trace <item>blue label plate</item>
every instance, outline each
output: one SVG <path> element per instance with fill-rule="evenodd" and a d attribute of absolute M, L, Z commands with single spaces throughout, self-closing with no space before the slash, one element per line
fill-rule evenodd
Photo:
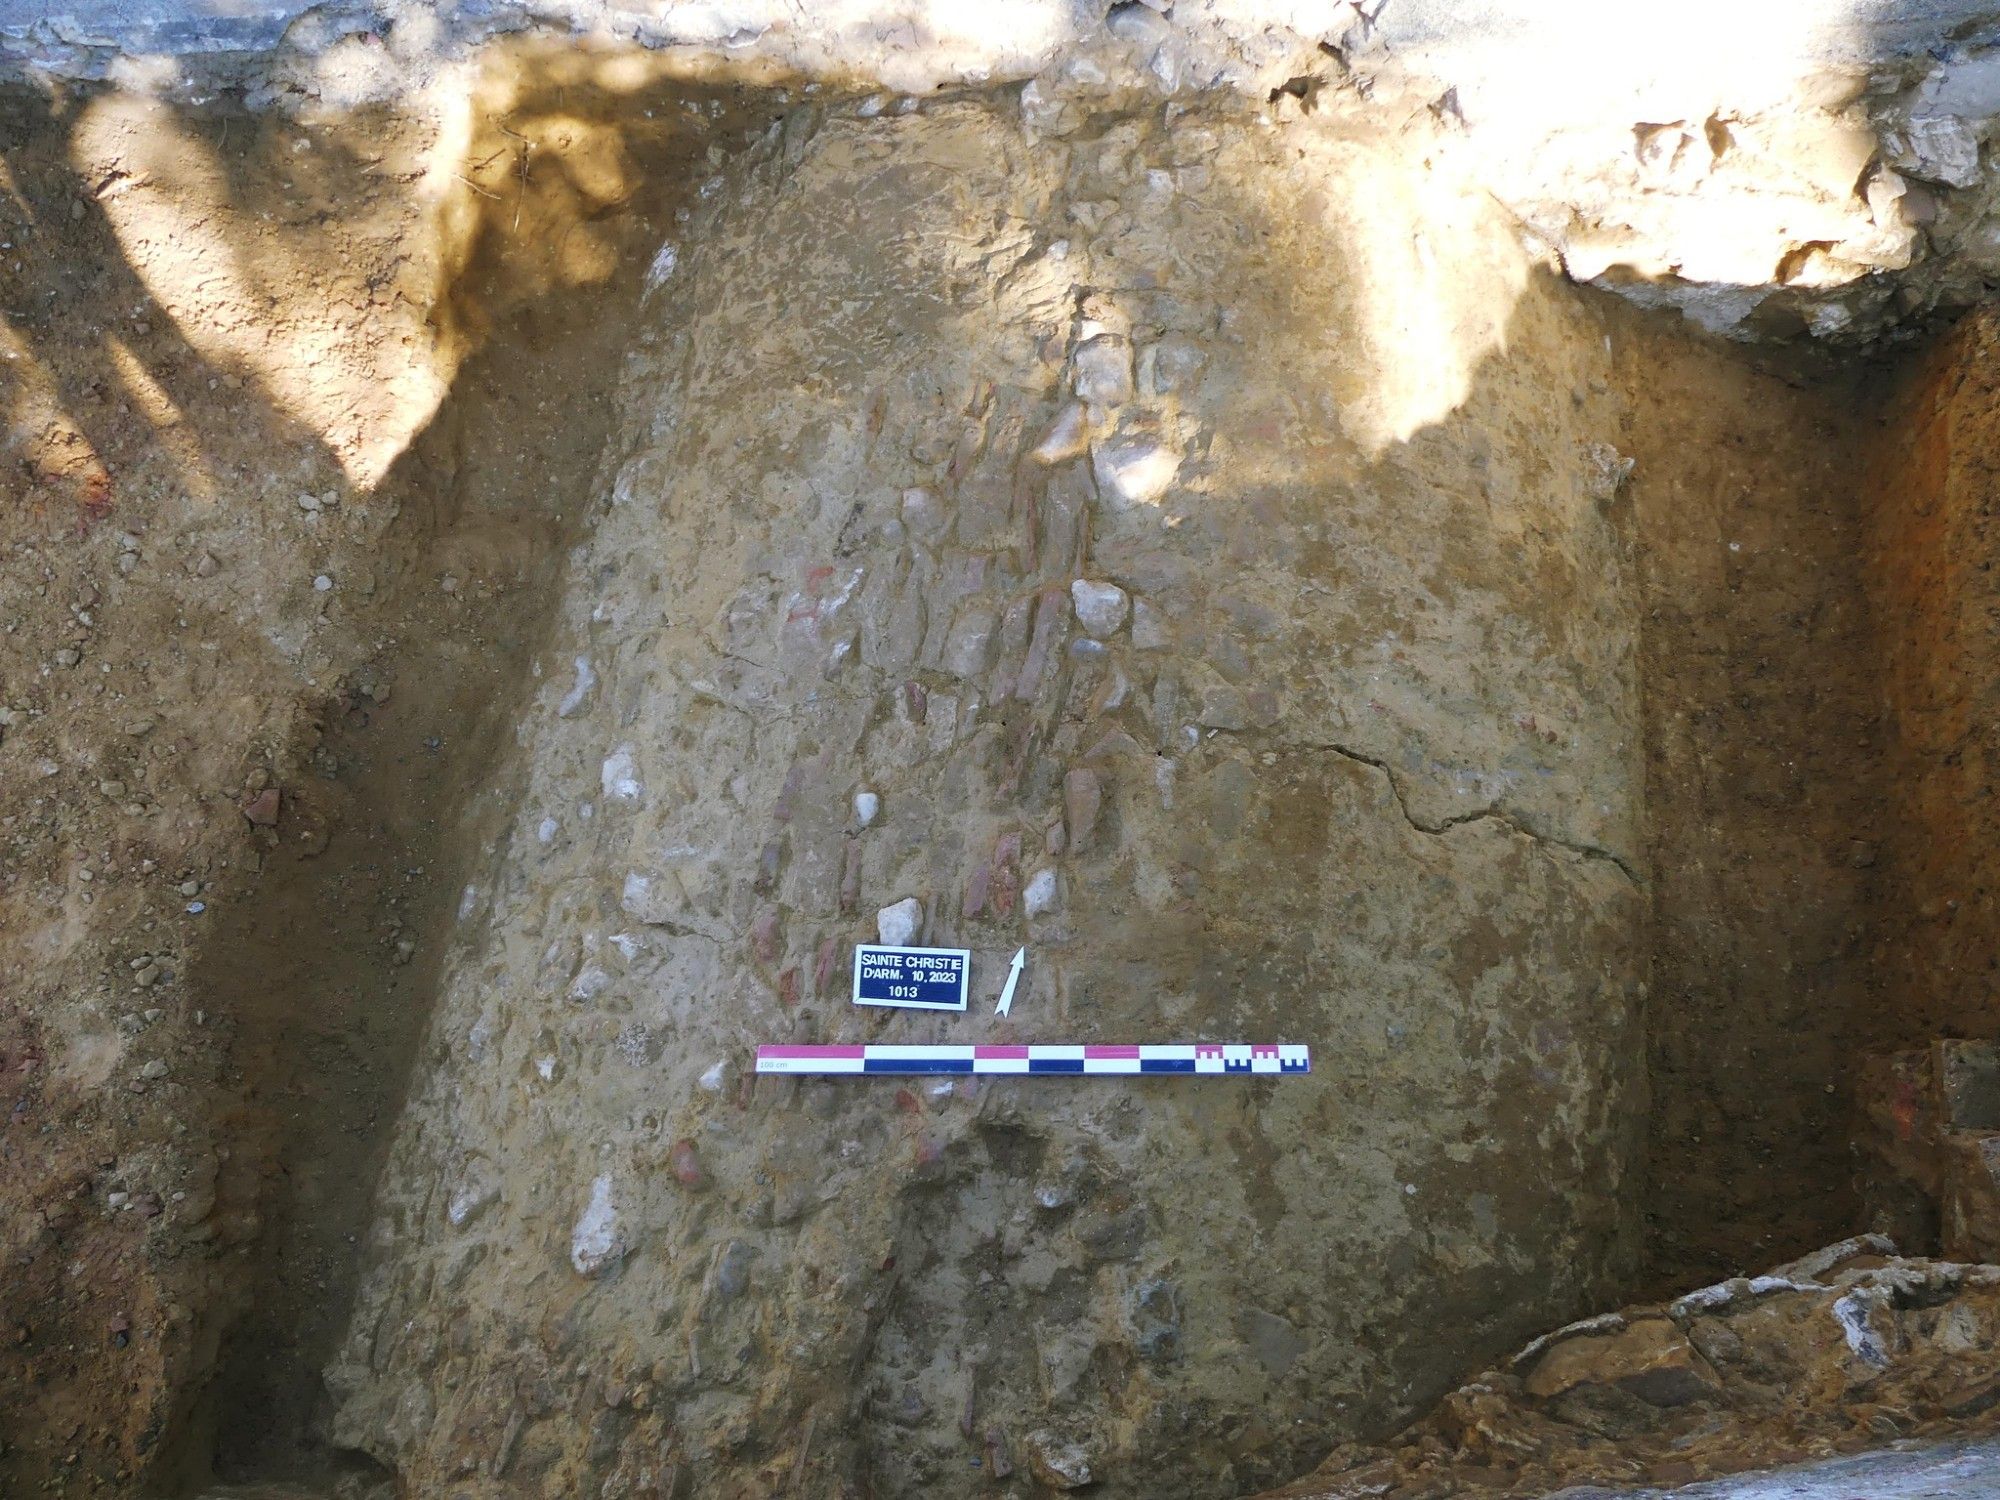
<path fill-rule="evenodd" d="M 854 957 L 853 1004 L 935 1010 L 966 1011 L 970 952 L 960 949 L 902 948 L 857 944 Z"/>

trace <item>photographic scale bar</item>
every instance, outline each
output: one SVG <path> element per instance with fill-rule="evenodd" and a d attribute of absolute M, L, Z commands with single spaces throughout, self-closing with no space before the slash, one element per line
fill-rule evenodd
<path fill-rule="evenodd" d="M 975 1045 L 764 1045 L 757 1048 L 755 1073 L 798 1076 L 855 1075 L 879 1076 L 949 1074 L 1033 1076 L 1050 1075 L 1113 1076 L 1153 1075 L 1262 1076 L 1306 1074 L 1311 1068 L 1308 1046 L 1291 1044 L 1186 1043 L 1127 1045 L 1082 1044 Z"/>

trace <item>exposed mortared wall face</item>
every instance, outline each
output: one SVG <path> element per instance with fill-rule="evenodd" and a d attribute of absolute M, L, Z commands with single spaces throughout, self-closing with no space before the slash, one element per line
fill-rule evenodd
<path fill-rule="evenodd" d="M 982 1494 L 995 1466 L 1096 1478 L 1101 1494 L 1225 1496 L 1311 1466 L 1328 1442 L 1410 1411 L 1510 1343 L 1607 1300 L 1627 1253 L 1643 902 L 1634 880 L 1638 727 L 1626 517 L 1599 443 L 1615 428 L 1595 321 L 1531 273 L 1511 235 L 1453 186 L 1426 202 L 1421 169 L 1307 126 L 1279 137 L 1241 116 L 1104 115 L 1037 142 L 1010 116 L 966 104 L 886 120 L 790 121 L 715 182 L 645 313 L 592 537 L 571 562 L 564 624 L 512 773 L 520 814 L 478 888 L 382 1191 L 367 1285 L 333 1379 L 340 1439 L 380 1454 L 413 1486 L 598 1494 L 608 1481 L 699 1494 Z M 1281 1080 L 750 1081 L 760 1041 L 995 1040 L 1310 1042 L 1315 1073 Z M 973 1002 L 964 1018 L 854 1009 L 849 955 L 914 898 L 913 941 L 973 952 Z M 990 1012 L 1020 945 L 1028 965 L 1006 1024 Z"/>

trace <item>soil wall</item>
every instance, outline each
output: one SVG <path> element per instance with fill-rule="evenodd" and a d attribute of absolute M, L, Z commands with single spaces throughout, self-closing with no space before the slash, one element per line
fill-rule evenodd
<path fill-rule="evenodd" d="M 1883 814 L 1882 657 L 1866 592 L 1861 470 L 1874 427 L 1856 423 L 1862 380 L 1799 360 L 1722 361 L 1711 344 L 1650 324 L 1619 340 L 1619 384 L 1633 400 L 1624 448 L 1637 459 L 1631 490 L 1640 542 L 1642 671 L 1652 916 L 1652 988 L 1648 1022 L 1648 1285 L 1677 1294 L 1705 1279 L 1746 1273 L 1853 1232 L 1861 1211 L 1850 1181 L 1852 1055 L 1872 1035 L 1879 995 L 1873 962 L 1883 870 L 1878 858 L 1892 821 Z"/>
<path fill-rule="evenodd" d="M 1 1243 L 0 1486 L 110 1493 L 207 1477 L 324 1479 L 340 1449 L 372 1453 L 415 1493 L 961 1494 L 1002 1470 L 1124 1494 L 1234 1495 L 1305 1472 L 1341 1438 L 1378 1434 L 1539 1330 L 1623 1299 L 1645 1248 L 1658 1285 L 1758 1269 L 1852 1228 L 1842 1059 L 1877 1034 L 1985 1027 L 1983 322 L 1954 335 L 1894 400 L 1575 289 L 1485 194 L 1448 111 L 1327 90 L 1195 106 L 1079 81 L 920 102 L 706 85 L 626 53 L 530 43 L 433 96 L 434 114 L 291 101 L 287 112 L 108 89 L 9 95 L 4 221 L 7 632 L 0 637 Z M 1173 1039 L 1308 1042 L 1310 1079 L 777 1084 L 744 1076 L 760 1041 Z M 950 1019 L 855 1010 L 849 954 L 901 912 L 913 939 L 973 951 L 973 1011 Z M 1009 958 L 1028 962 L 1011 1020 L 991 1015 Z"/>
<path fill-rule="evenodd" d="M 1867 487 L 1867 571 L 1883 668 L 1880 700 L 1892 792 L 1883 855 L 1885 878 L 1897 894 L 1878 937 L 1884 996 L 1870 1039 L 1889 1045 L 1921 1045 L 1938 1036 L 1993 1037 L 2000 1029 L 1994 982 L 2000 971 L 2000 864 L 1994 855 L 2000 815 L 1994 792 L 2000 761 L 1994 706 L 2000 699 L 2000 580 L 1995 579 L 1995 392 L 2000 389 L 2000 329 L 1989 312 L 1969 317 L 1917 361 L 1878 384 Z"/>

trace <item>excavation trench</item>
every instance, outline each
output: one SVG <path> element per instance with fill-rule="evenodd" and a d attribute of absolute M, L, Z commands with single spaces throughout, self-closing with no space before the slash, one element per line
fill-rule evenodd
<path fill-rule="evenodd" d="M 324 121 L 308 153 L 273 116 L 207 105 L 182 119 L 246 214 L 282 206 L 307 247 L 421 202 L 436 277 L 409 331 L 450 352 L 442 397 L 366 480 L 341 448 L 364 596 L 329 562 L 333 644 L 222 771 L 232 863 L 206 885 L 177 970 L 171 1082 L 79 1111 L 173 1107 L 156 1136 L 171 1206 L 120 1251 L 159 1309 L 146 1380 L 95 1375 L 36 1332 L 42 1429 L 0 1455 L 20 1476 L 89 1461 L 166 1484 L 391 1477 L 409 1494 L 954 1495 L 1086 1463 L 1103 1495 L 1236 1496 L 1306 1471 L 1335 1440 L 1387 1430 L 1531 1334 L 1629 1297 L 1757 1269 L 1863 1226 L 1848 1167 L 1853 1051 L 1990 1022 L 1970 968 L 1990 917 L 1972 837 L 1987 785 L 1965 762 L 1980 665 L 1976 384 L 1990 360 L 1977 322 L 1900 368 L 1746 352 L 1560 280 L 1417 126 L 1108 99 L 1035 137 L 1010 93 L 886 109 L 525 53 L 495 74 L 444 174 L 385 120 Z M 745 1073 L 762 1041 L 1305 1041 L 1315 1073 L 1276 1081 L 772 1082 Z M 70 216 L 147 281 L 143 222 L 72 181 L 88 110 L 22 102 L 14 203 L 56 235 Z M 921 941 L 974 953 L 973 1012 L 961 1019 L 857 1012 L 847 1002 L 849 949 L 912 897 Z M 167 360 L 207 443 L 218 506 L 297 485 Z M 51 385 L 78 407 L 95 289 L 50 281 L 33 310 Z M 242 523 L 239 558 L 290 560 L 295 540 Z M 135 1416 L 79 1415 L 75 1393 L 110 1379 Z M 1934 760 L 1960 769 L 1955 801 L 1907 801 Z M 990 1015 L 1007 956 L 1030 962 L 1010 1019 Z M 76 1146 L 78 1182 L 134 1176 Z"/>
<path fill-rule="evenodd" d="M 372 500 L 392 516 L 381 575 L 378 649 L 312 709 L 310 778 L 290 800 L 251 898 L 219 922 L 187 982 L 235 1024 L 230 1056 L 239 1095 L 219 1123 L 219 1197 L 243 1205 L 256 1246 L 222 1329 L 213 1381 L 192 1394 L 175 1468 L 230 1479 L 365 1477 L 377 1466 L 325 1440 L 330 1411 L 322 1375 L 350 1316 L 371 1205 L 412 1068 L 440 1055 L 426 1033 L 452 936 L 468 918 L 495 845 L 516 817 L 505 745 L 529 710 L 571 546 L 590 526 L 593 481 L 613 437 L 612 409 L 621 362 L 659 231 L 694 194 L 705 152 L 733 145 L 771 113 L 740 90 L 660 80 L 644 67 L 613 87 L 589 63 L 540 70 L 529 47 L 491 68 L 460 179 L 471 194 L 439 247 L 451 277 L 429 318 L 440 347 L 463 349 L 448 395 L 374 487 Z M 255 154 L 270 123 L 240 111 L 229 117 Z"/>

